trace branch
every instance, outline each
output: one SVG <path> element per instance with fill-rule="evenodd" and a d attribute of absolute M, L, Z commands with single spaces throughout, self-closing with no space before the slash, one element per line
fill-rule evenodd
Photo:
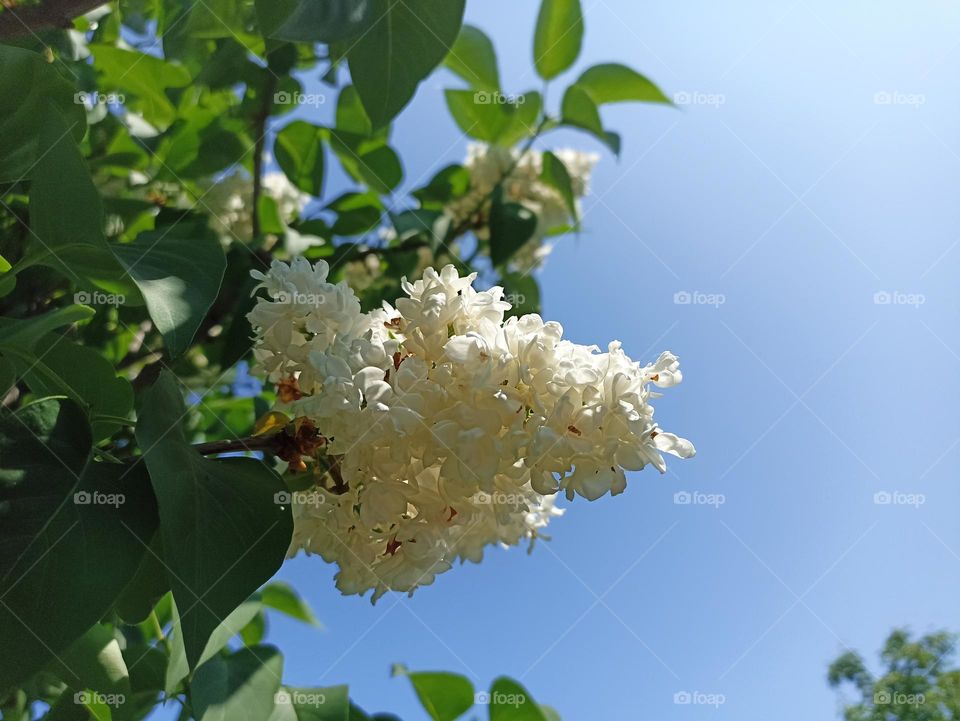
<path fill-rule="evenodd" d="M 284 441 L 284 435 L 282 431 L 278 433 L 260 436 L 255 436 L 232 440 L 223 440 L 200 443 L 193 446 L 200 454 L 209 455 L 231 452 L 258 451 L 269 451 L 276 452 Z"/>
<path fill-rule="evenodd" d="M 20 7 L 12 0 L 3 0 L 0 4 L 4 8 L 0 16 L 0 39 L 9 39 L 35 33 L 51 28 L 67 28 L 71 26 L 73 19 L 91 11 L 105 4 L 104 0 L 44 0 L 36 5 Z"/>
<path fill-rule="evenodd" d="M 255 140 L 253 164 L 252 233 L 254 241 L 260 237 L 261 228 L 259 202 L 262 191 L 263 158 L 266 132 L 266 125 L 272 111 L 274 95 L 278 86 L 278 78 L 268 66 L 267 71 L 268 75 L 261 91 L 263 95 L 259 109 L 253 120 L 254 124 L 253 131 Z"/>

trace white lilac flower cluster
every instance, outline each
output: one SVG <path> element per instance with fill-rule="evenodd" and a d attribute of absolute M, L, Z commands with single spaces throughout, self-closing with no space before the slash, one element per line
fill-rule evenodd
<path fill-rule="evenodd" d="M 219 180 L 208 188 L 201 200 L 208 209 L 215 231 L 228 243 L 236 239 L 247 240 L 252 236 L 253 182 L 245 172 L 236 172 Z M 284 223 L 290 222 L 297 217 L 310 200 L 310 196 L 292 184 L 283 172 L 271 171 L 263 174 L 261 179 L 263 194 L 275 200 L 280 217 Z"/>
<path fill-rule="evenodd" d="M 324 488 L 293 504 L 295 528 L 290 555 L 302 549 L 340 566 L 335 583 L 345 595 L 373 590 L 374 601 L 388 590 L 413 592 L 460 559 L 479 562 L 489 544 L 513 545 L 537 538 L 552 516 L 562 513 L 553 505 L 557 491 L 591 500 L 625 491 L 626 472 L 651 465 L 664 472 L 663 452 L 687 459 L 695 453 L 691 443 L 656 427 L 650 400 L 659 396 L 650 386 L 669 387 L 681 382 L 678 358 L 667 352 L 647 367 L 631 360 L 615 341 L 604 351 L 563 339 L 561 326 L 533 314 L 503 320 L 509 307 L 499 286 L 480 292 L 471 287 L 476 274 L 460 277 L 454 266 L 426 270 L 421 280 L 402 283 L 405 297 L 366 314 L 347 283 L 330 284 L 327 263 L 296 258 L 289 264 L 275 260 L 267 273 L 253 272 L 268 297 L 260 297 L 249 317 L 256 334 L 257 369 L 280 387 L 278 410 L 313 422 L 327 440 L 316 467 Z M 322 474 L 336 468 L 336 484 Z"/>
<path fill-rule="evenodd" d="M 483 204 L 501 179 L 505 199 L 522 204 L 537 215 L 538 222 L 534 235 L 517 251 L 510 264 L 523 273 L 540 266 L 552 249 L 552 244 L 543 242 L 550 232 L 569 225 L 571 221 L 569 210 L 560 192 L 541 179 L 543 165 L 541 152 L 529 151 L 522 155 L 520 149 L 474 143 L 469 146 L 464 166 L 470 172 L 470 187 L 468 192 L 448 205 L 446 211 L 457 225 L 477 216 L 472 228 L 479 238 L 487 238 L 489 231 L 485 220 L 489 215 L 489 208 Z M 598 155 L 570 149 L 560 149 L 552 152 L 564 165 L 570 177 L 573 194 L 579 208 L 579 200 L 588 194 L 590 174 L 599 159 Z"/>

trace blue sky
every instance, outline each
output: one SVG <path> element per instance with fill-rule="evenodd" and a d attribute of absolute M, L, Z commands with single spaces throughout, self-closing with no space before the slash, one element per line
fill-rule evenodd
<path fill-rule="evenodd" d="M 697 458 L 672 463 L 668 474 L 632 473 L 624 496 L 571 504 L 535 552 L 493 550 L 482 565 L 458 568 L 411 598 L 387 596 L 373 608 L 367 600 L 339 597 L 332 584 L 334 569 L 315 558 L 296 558 L 279 573 L 303 592 L 327 627 L 322 633 L 274 618 L 269 638 L 286 653 L 286 681 L 303 686 L 350 682 L 353 696 L 368 710 L 392 710 L 408 721 L 426 718 L 405 681 L 388 678 L 391 663 L 461 672 L 482 689 L 499 673 L 514 676 L 569 721 L 612 717 L 665 720 L 837 718 L 837 694 L 825 685 L 826 665 L 848 647 L 871 659 L 892 627 L 958 630 L 960 415 L 954 410 L 960 378 L 959 276 L 960 272 L 960 81 L 960 7 L 948 3 L 836 2 L 638 3 L 622 0 L 585 0 L 586 34 L 582 58 L 549 92 L 553 102 L 584 67 L 603 60 L 628 63 L 690 103 L 678 109 L 634 105 L 604 108 L 605 123 L 625 136 L 620 162 L 584 135 L 550 134 L 540 147 L 572 146 L 601 152 L 580 236 L 564 238 L 541 273 L 544 316 L 561 322 L 572 340 L 601 344 L 618 337 L 629 354 L 646 362 L 666 348 L 681 356 L 685 380 L 657 404 L 661 425 L 696 442 Z M 411 188 L 441 166 L 461 159 L 466 143 L 443 108 L 442 89 L 458 82 L 441 72 L 427 81 L 393 132 Z M 539 89 L 529 58 L 536 2 L 471 1 L 467 20 L 487 30 L 497 46 L 505 92 Z M 722 506 L 674 503 L 675 492 L 722 495 Z M 673 703 L 681 692 L 723 695 L 722 706 Z M 720 305 L 674 302 L 684 291 L 697 299 L 716 295 Z"/>

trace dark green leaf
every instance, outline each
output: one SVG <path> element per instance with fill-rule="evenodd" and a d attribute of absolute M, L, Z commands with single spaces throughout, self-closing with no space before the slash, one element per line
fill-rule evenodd
<path fill-rule="evenodd" d="M 329 43 L 353 37 L 365 31 L 379 16 L 377 3 L 372 0 L 299 0 L 288 17 L 272 35 L 276 38 L 291 41 L 316 42 Z"/>
<path fill-rule="evenodd" d="M 0 653 L 0 687 L 6 687 L 24 679 L 64 651 L 106 613 L 137 568 L 157 525 L 155 502 L 143 464 L 125 465 L 91 462 L 91 434 L 82 412 L 73 402 L 50 399 L 25 406 L 14 413 L 7 411 L 0 416 L 0 553 L 0 585 L 4 590 L 4 602 L 0 606 L 0 649 L 16 649 L 16 653 Z M 70 685 L 78 682 L 75 672 L 56 662 L 56 669 Z"/>
<path fill-rule="evenodd" d="M 118 642 L 111 627 L 102 624 L 96 624 L 70 646 L 60 659 L 64 665 L 77 675 L 77 680 L 71 679 L 71 686 L 75 688 L 91 689 L 101 694 L 129 694 L 130 688 L 129 673 Z M 50 668 L 55 674 L 61 671 L 59 661 L 54 661 Z"/>
<path fill-rule="evenodd" d="M 113 246 L 113 252 L 142 293 L 152 320 L 163 336 L 167 349 L 172 356 L 180 355 L 188 348 L 201 322 L 218 294 L 225 267 L 225 259 L 219 240 L 210 233 L 194 235 L 188 231 L 191 226 L 185 225 L 141 233 L 134 243 Z"/>
<path fill-rule="evenodd" d="M 505 263 L 532 237 L 537 225 L 537 216 L 529 209 L 518 203 L 503 200 L 499 186 L 494 194 L 489 222 L 490 230 L 490 257 L 495 267 Z"/>
<path fill-rule="evenodd" d="M 42 117 L 39 140 L 46 150 L 34 169 L 30 195 L 30 221 L 34 240 L 27 261 L 54 267 L 80 286 L 91 282 L 110 290 L 123 290 L 118 285 L 123 274 L 122 270 L 111 254 L 103 231 L 103 212 L 99 194 L 90 177 L 89 171 L 73 139 L 67 131 L 62 117 L 52 108 Z"/>
<path fill-rule="evenodd" d="M 348 192 L 342 195 L 327 205 L 325 209 L 336 211 L 338 215 L 332 229 L 334 234 L 342 236 L 354 235 L 365 232 L 378 224 L 383 214 L 383 206 L 376 194 L 369 191 L 365 193 Z"/>
<path fill-rule="evenodd" d="M 64 130 L 71 141 L 78 142 L 83 138 L 86 128 L 86 119 L 84 107 L 72 84 L 62 77 L 55 67 L 39 54 L 20 48 L 0 44 L 0 97 L 4 98 L 4 111 L 0 117 L 0 182 L 16 181 L 29 175 L 38 157 L 50 147 L 40 143 L 39 133 L 42 125 L 38 120 L 51 112 L 58 112 L 65 119 Z"/>
<path fill-rule="evenodd" d="M 489 695 L 490 711 L 489 715 L 490 721 L 546 721 L 546 717 L 527 690 L 517 682 L 507 677 L 498 677 L 492 684 Z"/>
<path fill-rule="evenodd" d="M 321 195 L 324 175 L 324 162 L 323 141 L 324 129 L 301 120 L 291 122 L 279 131 L 275 140 L 274 151 L 276 159 L 281 168 L 293 184 L 308 194 L 315 196 Z"/>
<path fill-rule="evenodd" d="M 496 54 L 493 44 L 487 35 L 480 29 L 464 23 L 453 47 L 444 61 L 444 65 L 468 83 L 471 87 L 491 91 L 500 91 L 500 82 Z"/>
<path fill-rule="evenodd" d="M 349 47 L 348 60 L 352 79 L 375 129 L 388 124 L 412 98 L 419 83 L 444 59 L 459 33 L 466 0 L 372 0 L 374 23 Z"/>
<path fill-rule="evenodd" d="M 612 103 L 634 101 L 673 104 L 654 83 L 639 73 L 624 65 L 615 63 L 607 63 L 593 66 L 584 71 L 575 83 L 586 91 L 597 105 Z"/>
<path fill-rule="evenodd" d="M 264 721 L 272 713 L 283 670 L 283 658 L 275 648 L 269 646 L 243 647 L 227 657 L 215 656 L 198 668 L 191 682 L 191 697 L 195 718 L 199 721 Z"/>
<path fill-rule="evenodd" d="M 439 209 L 451 201 L 466 194 L 470 186 L 470 172 L 460 164 L 452 164 L 441 169 L 429 182 L 426 186 L 412 192 L 413 196 L 418 199 L 424 208 Z"/>
<path fill-rule="evenodd" d="M 534 65 L 539 75 L 546 80 L 554 78 L 573 64 L 580 52 L 584 29 L 580 0 L 541 0 L 541 4 L 534 36 Z"/>
<path fill-rule="evenodd" d="M 206 459 L 193 450 L 180 423 L 186 412 L 177 381 L 166 370 L 144 395 L 136 437 L 142 448 L 159 503 L 164 552 L 174 596 L 179 612 L 187 658 L 192 668 L 197 663 L 212 632 L 239 605 L 278 569 L 286 554 L 293 529 L 289 507 L 275 503 L 275 495 L 285 488 L 280 478 L 265 463 L 251 458 Z"/>
<path fill-rule="evenodd" d="M 614 154 L 619 155 L 620 149 L 620 139 L 618 135 L 604 130 L 597 105 L 587 91 L 578 85 L 574 84 L 567 88 L 562 101 L 562 120 L 563 124 L 575 127 L 586 131 L 608 146 Z"/>
<path fill-rule="evenodd" d="M 562 197 L 572 219 L 577 220 L 578 212 L 571 179 L 568 170 L 562 161 L 550 151 L 545 151 L 542 155 L 542 165 L 541 180 L 558 191 Z"/>

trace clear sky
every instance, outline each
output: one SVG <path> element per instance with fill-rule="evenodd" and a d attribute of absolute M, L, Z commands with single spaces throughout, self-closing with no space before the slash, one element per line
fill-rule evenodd
<path fill-rule="evenodd" d="M 388 678 L 390 665 L 461 672 L 484 689 L 497 674 L 511 674 L 568 720 L 836 719 L 837 695 L 825 685 L 826 666 L 847 647 L 865 652 L 871 661 L 891 627 L 960 630 L 960 487 L 960 414 L 955 410 L 960 384 L 960 202 L 960 6 L 945 2 L 833 1 L 638 3 L 631 0 L 584 0 L 586 30 L 583 57 L 550 93 L 553 101 L 582 68 L 599 61 L 623 61 L 655 79 L 668 94 L 692 101 L 680 110 L 636 105 L 604 108 L 606 125 L 623 133 L 626 147 L 619 162 L 584 135 L 549 135 L 542 148 L 569 145 L 601 152 L 580 238 L 564 237 L 541 274 L 544 316 L 561 322 L 572 340 L 603 345 L 616 337 L 635 358 L 648 362 L 666 348 L 681 356 L 685 380 L 656 405 L 661 425 L 695 441 L 698 457 L 672 463 L 668 474 L 632 473 L 624 496 L 571 504 L 530 557 L 521 549 L 491 551 L 482 565 L 457 568 L 411 598 L 387 596 L 373 608 L 366 599 L 340 598 L 332 586 L 333 569 L 314 557 L 292 560 L 279 574 L 302 590 L 327 627 L 322 633 L 274 618 L 270 638 L 286 653 L 286 680 L 299 685 L 351 683 L 353 695 L 366 709 L 395 711 L 406 721 L 425 720 L 406 681 Z M 411 185 L 442 165 L 461 159 L 466 143 L 444 111 L 441 90 L 458 82 L 441 72 L 426 83 L 393 132 Z M 470 0 L 467 18 L 494 38 L 507 93 L 540 88 L 529 58 L 536 2 Z M 674 704 L 676 692 L 723 694 L 723 706 Z M 674 493 L 721 494 L 723 505 L 675 504 Z M 683 291 L 699 301 L 712 294 L 722 305 L 674 303 Z"/>

